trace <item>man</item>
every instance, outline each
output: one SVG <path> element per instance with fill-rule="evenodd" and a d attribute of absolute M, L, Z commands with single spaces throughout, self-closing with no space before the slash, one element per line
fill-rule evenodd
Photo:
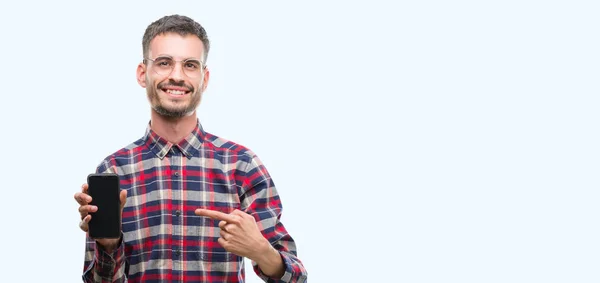
<path fill-rule="evenodd" d="M 196 110 L 209 80 L 209 71 L 205 64 L 209 50 L 209 41 L 203 27 L 188 17 L 173 15 L 164 17 L 148 25 L 143 38 L 143 60 L 137 67 L 137 81 L 146 91 L 151 107 L 151 116 L 144 137 L 104 158 L 95 171 L 99 173 L 116 173 L 120 176 L 122 230 L 120 239 L 92 239 L 86 234 L 83 282 L 243 282 L 245 278 L 243 257 L 249 258 L 256 274 L 266 282 L 306 282 L 307 273 L 297 254 L 295 243 L 280 221 L 282 205 L 271 177 L 257 156 L 248 148 L 206 132 L 196 116 Z M 91 200 L 85 183 L 74 197 L 80 206 L 81 229 L 87 233 L 89 223 L 98 207 L 89 204 Z"/>

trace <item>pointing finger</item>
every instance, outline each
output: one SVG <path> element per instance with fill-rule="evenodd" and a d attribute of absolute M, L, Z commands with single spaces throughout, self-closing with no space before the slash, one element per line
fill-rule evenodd
<path fill-rule="evenodd" d="M 220 220 L 225 221 L 231 223 L 237 223 L 238 221 L 238 217 L 233 215 L 226 214 L 218 211 L 203 209 L 196 209 L 194 214 L 201 216 L 205 216 L 216 220 Z"/>

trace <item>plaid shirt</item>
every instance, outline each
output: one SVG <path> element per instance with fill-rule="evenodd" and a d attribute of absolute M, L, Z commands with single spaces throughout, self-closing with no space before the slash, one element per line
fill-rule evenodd
<path fill-rule="evenodd" d="M 216 241 L 220 236 L 219 221 L 195 215 L 195 208 L 205 208 L 229 213 L 236 208 L 254 216 L 263 235 L 280 254 L 285 266 L 285 273 L 281 279 L 267 278 L 253 261 L 253 271 L 266 282 L 306 282 L 307 273 L 297 254 L 295 243 L 280 221 L 282 205 L 271 177 L 257 156 L 250 149 L 205 132 L 198 120 L 197 126 L 189 136 L 177 144 L 170 143 L 153 132 L 148 123 L 145 136 L 106 158 L 97 168 L 98 173 L 108 172 L 120 174 L 120 188 L 128 191 L 127 201 L 122 214 L 122 239 L 117 249 L 111 255 L 96 247 L 95 241 L 86 236 L 83 282 L 245 282 L 244 258 L 228 252 Z"/>

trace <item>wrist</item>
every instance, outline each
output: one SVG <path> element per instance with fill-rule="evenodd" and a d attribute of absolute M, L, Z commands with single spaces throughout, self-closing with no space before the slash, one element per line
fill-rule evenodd
<path fill-rule="evenodd" d="M 265 247 L 260 250 L 259 257 L 255 261 L 263 274 L 269 277 L 274 278 L 281 278 L 285 272 L 285 268 L 284 263 L 278 250 L 276 250 L 268 241 Z"/>
<path fill-rule="evenodd" d="M 259 250 L 258 249 L 257 255 L 253 260 L 258 264 L 261 266 L 267 266 L 278 265 L 278 264 L 281 260 L 281 256 L 277 250 L 267 241 L 265 241 L 263 245 L 262 244 Z"/>
<path fill-rule="evenodd" d="M 106 239 L 96 240 L 96 244 L 99 249 L 104 251 L 109 254 L 111 254 L 116 250 L 119 245 L 121 238 L 117 238 L 119 239 Z"/>
<path fill-rule="evenodd" d="M 264 264 L 269 261 L 269 260 L 273 255 L 273 253 L 275 250 L 268 241 L 268 240 L 265 239 L 261 244 L 257 250 L 255 254 L 251 259 L 260 265 Z"/>

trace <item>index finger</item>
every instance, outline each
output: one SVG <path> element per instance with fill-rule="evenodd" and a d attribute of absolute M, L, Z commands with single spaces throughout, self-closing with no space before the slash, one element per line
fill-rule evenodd
<path fill-rule="evenodd" d="M 76 193 L 74 196 L 75 200 L 81 205 L 85 205 L 89 203 L 91 201 L 91 197 L 87 194 L 88 189 L 88 185 L 87 184 L 83 184 L 81 188 L 82 188 L 81 192 Z"/>
<path fill-rule="evenodd" d="M 232 223 L 232 222 L 236 222 L 237 218 L 235 216 L 231 215 L 221 212 L 213 210 L 204 209 L 200 209 L 200 208 L 195 210 L 195 214 L 201 216 L 205 216 L 216 220 L 220 220 Z"/>

